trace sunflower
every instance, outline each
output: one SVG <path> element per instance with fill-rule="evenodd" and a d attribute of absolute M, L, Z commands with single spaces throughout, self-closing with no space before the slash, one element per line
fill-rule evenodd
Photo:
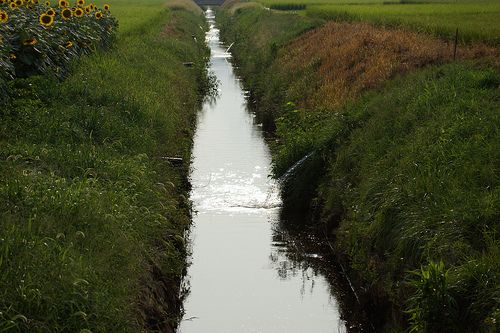
<path fill-rule="evenodd" d="M 50 1 L 46 1 L 45 4 L 47 6 L 51 6 L 51 2 Z"/>
<path fill-rule="evenodd" d="M 0 11 L 0 23 L 5 23 L 7 22 L 9 17 L 7 13 L 5 11 L 1 10 Z"/>
<path fill-rule="evenodd" d="M 55 10 L 51 8 L 49 8 L 46 12 L 46 14 L 52 16 L 53 18 L 56 14 Z"/>
<path fill-rule="evenodd" d="M 76 8 L 73 12 L 74 16 L 78 17 L 82 17 L 84 14 L 84 13 L 83 9 L 79 8 Z"/>
<path fill-rule="evenodd" d="M 72 17 L 73 13 L 72 13 L 71 9 L 67 8 L 65 8 L 61 11 L 60 15 L 61 15 L 63 19 L 68 20 Z"/>
<path fill-rule="evenodd" d="M 24 3 L 23 0 L 16 0 L 15 3 L 17 7 L 21 7 Z"/>
<path fill-rule="evenodd" d="M 15 2 L 11 2 L 9 5 L 10 8 L 12 9 L 16 9 L 17 7 L 17 6 Z"/>
<path fill-rule="evenodd" d="M 15 60 L 17 57 L 14 53 L 10 53 L 9 56 L 9 57 L 11 60 Z"/>
<path fill-rule="evenodd" d="M 65 43 L 64 46 L 66 49 L 72 48 L 74 45 L 71 41 L 69 41 Z"/>
<path fill-rule="evenodd" d="M 77 3 L 78 6 L 83 7 L 85 4 L 85 0 L 78 0 Z"/>
<path fill-rule="evenodd" d="M 105 4 L 104 6 L 104 10 L 107 11 L 111 10 L 110 9 L 110 5 L 109 4 Z"/>
<path fill-rule="evenodd" d="M 26 46 L 33 46 L 37 44 L 39 42 L 34 38 L 30 38 L 28 39 L 23 41 L 23 45 Z"/>
<path fill-rule="evenodd" d="M 91 13 L 92 10 L 90 6 L 85 6 L 84 9 L 87 14 Z"/>
<path fill-rule="evenodd" d="M 31 0 L 31 4 L 35 5 L 39 3 L 39 0 Z"/>
<path fill-rule="evenodd" d="M 66 0 L 59 0 L 58 3 L 59 7 L 61 8 L 65 8 L 69 6 L 69 2 Z"/>
<path fill-rule="evenodd" d="M 54 22 L 54 16 L 51 15 L 47 13 L 42 13 L 39 18 L 39 21 L 41 25 L 47 28 L 51 26 Z"/>
<path fill-rule="evenodd" d="M 102 18 L 103 16 L 103 14 L 99 11 L 95 13 L 96 20 L 97 18 L 98 20 Z"/>

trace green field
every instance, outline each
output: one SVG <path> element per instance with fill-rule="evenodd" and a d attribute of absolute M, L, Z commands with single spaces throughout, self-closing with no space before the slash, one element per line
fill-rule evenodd
<path fill-rule="evenodd" d="M 175 324 L 178 307 L 179 280 L 185 264 L 184 230 L 190 224 L 190 208 L 186 198 L 188 165 L 176 169 L 163 160 L 163 156 L 177 156 L 189 159 L 194 119 L 206 87 L 205 63 L 207 50 L 204 44 L 194 42 L 192 35 L 204 41 L 203 17 L 186 11 L 166 9 L 163 0 L 110 0 L 111 11 L 118 18 L 120 26 L 115 43 L 110 51 L 99 51 L 75 61 L 70 75 L 62 82 L 47 75 L 9 81 L 9 101 L 0 108 L 0 288 L 0 332 L 136 332 L 148 330 L 169 331 Z M 197 64 L 190 69 L 181 64 L 191 60 Z"/>
<path fill-rule="evenodd" d="M 302 12 L 308 15 L 327 19 L 338 20 L 358 21 L 362 20 L 388 26 L 400 26 L 450 39 L 454 38 L 457 27 L 459 30 L 459 37 L 461 42 L 482 41 L 492 44 L 500 44 L 500 1 L 473 1 L 469 0 L 453 1 L 407 1 L 403 4 L 399 1 L 353 0 L 324 1 L 320 0 L 270 0 L 263 0 L 262 3 L 267 6 L 293 4 L 306 4 L 306 9 Z"/>

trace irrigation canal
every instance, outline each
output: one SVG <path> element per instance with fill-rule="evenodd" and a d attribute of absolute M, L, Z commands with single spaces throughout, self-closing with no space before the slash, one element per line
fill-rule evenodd
<path fill-rule="evenodd" d="M 191 263 L 185 281 L 190 291 L 184 303 L 185 313 L 177 332 L 183 333 L 194 333 L 301 332 L 346 332 L 346 326 L 339 313 L 338 303 L 332 292 L 330 282 L 321 272 L 289 255 L 292 250 L 279 225 L 279 188 L 269 177 L 271 158 L 260 126 L 256 124 L 252 113 L 248 111 L 244 91 L 230 61 L 230 55 L 220 41 L 213 10 L 208 9 L 205 14 L 211 29 L 206 34 L 206 40 L 211 50 L 210 68 L 219 80 L 219 95 L 215 101 L 207 102 L 200 113 L 194 142 L 191 180 L 193 188 L 191 193 L 195 214 L 190 236 L 191 248 Z"/>

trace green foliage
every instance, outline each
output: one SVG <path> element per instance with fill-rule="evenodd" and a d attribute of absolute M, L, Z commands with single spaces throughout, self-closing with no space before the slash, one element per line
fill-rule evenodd
<path fill-rule="evenodd" d="M 150 330 L 164 331 L 176 325 L 176 303 L 158 299 L 168 287 L 168 295 L 177 298 L 178 282 L 185 265 L 185 249 L 181 239 L 189 221 L 189 204 L 185 198 L 187 166 L 178 170 L 164 162 L 162 156 L 181 156 L 188 161 L 195 116 L 203 93 L 196 79 L 205 76 L 206 47 L 201 43 L 195 43 L 192 34 L 203 41 L 203 18 L 183 11 L 170 12 L 162 7 L 162 1 L 128 2 L 116 1 L 116 13 L 121 25 L 115 48 L 106 52 L 99 51 L 81 59 L 63 83 L 50 76 L 34 76 L 24 79 L 17 78 L 9 82 L 10 101 L 0 108 L 0 270 L 0 332 L 137 332 L 145 330 L 149 313 L 159 314 L 163 320 Z M 186 61 L 197 62 L 198 66 L 187 68 L 181 64 Z"/>
<path fill-rule="evenodd" d="M 456 316 L 456 303 L 449 289 L 449 275 L 442 261 L 436 263 L 432 261 L 430 263 L 416 271 L 412 272 L 415 277 L 409 282 L 416 291 L 413 296 L 409 299 L 409 308 L 407 311 L 410 316 L 410 324 L 411 322 L 410 332 L 426 332 L 447 331 L 451 326 L 455 326 Z"/>

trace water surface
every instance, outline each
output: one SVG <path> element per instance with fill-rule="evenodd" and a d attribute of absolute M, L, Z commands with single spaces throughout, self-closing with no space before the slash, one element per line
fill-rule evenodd
<path fill-rule="evenodd" d="M 278 187 L 269 177 L 271 159 L 261 128 L 247 108 L 244 92 L 239 79 L 235 74 L 225 47 L 220 43 L 218 31 L 214 26 L 214 13 L 208 8 L 206 16 L 211 28 L 207 34 L 207 42 L 211 50 L 210 68 L 219 80 L 219 96 L 215 101 L 205 104 L 199 116 L 194 144 L 191 180 L 193 187 L 191 195 L 195 211 L 191 233 L 192 258 L 186 279 L 190 292 L 184 304 L 185 313 L 178 332 L 189 333 L 304 332 L 345 332 L 345 324 L 340 318 L 337 301 L 332 295 L 328 281 L 319 271 L 292 259 L 289 245 L 278 224 L 280 202 Z"/>

